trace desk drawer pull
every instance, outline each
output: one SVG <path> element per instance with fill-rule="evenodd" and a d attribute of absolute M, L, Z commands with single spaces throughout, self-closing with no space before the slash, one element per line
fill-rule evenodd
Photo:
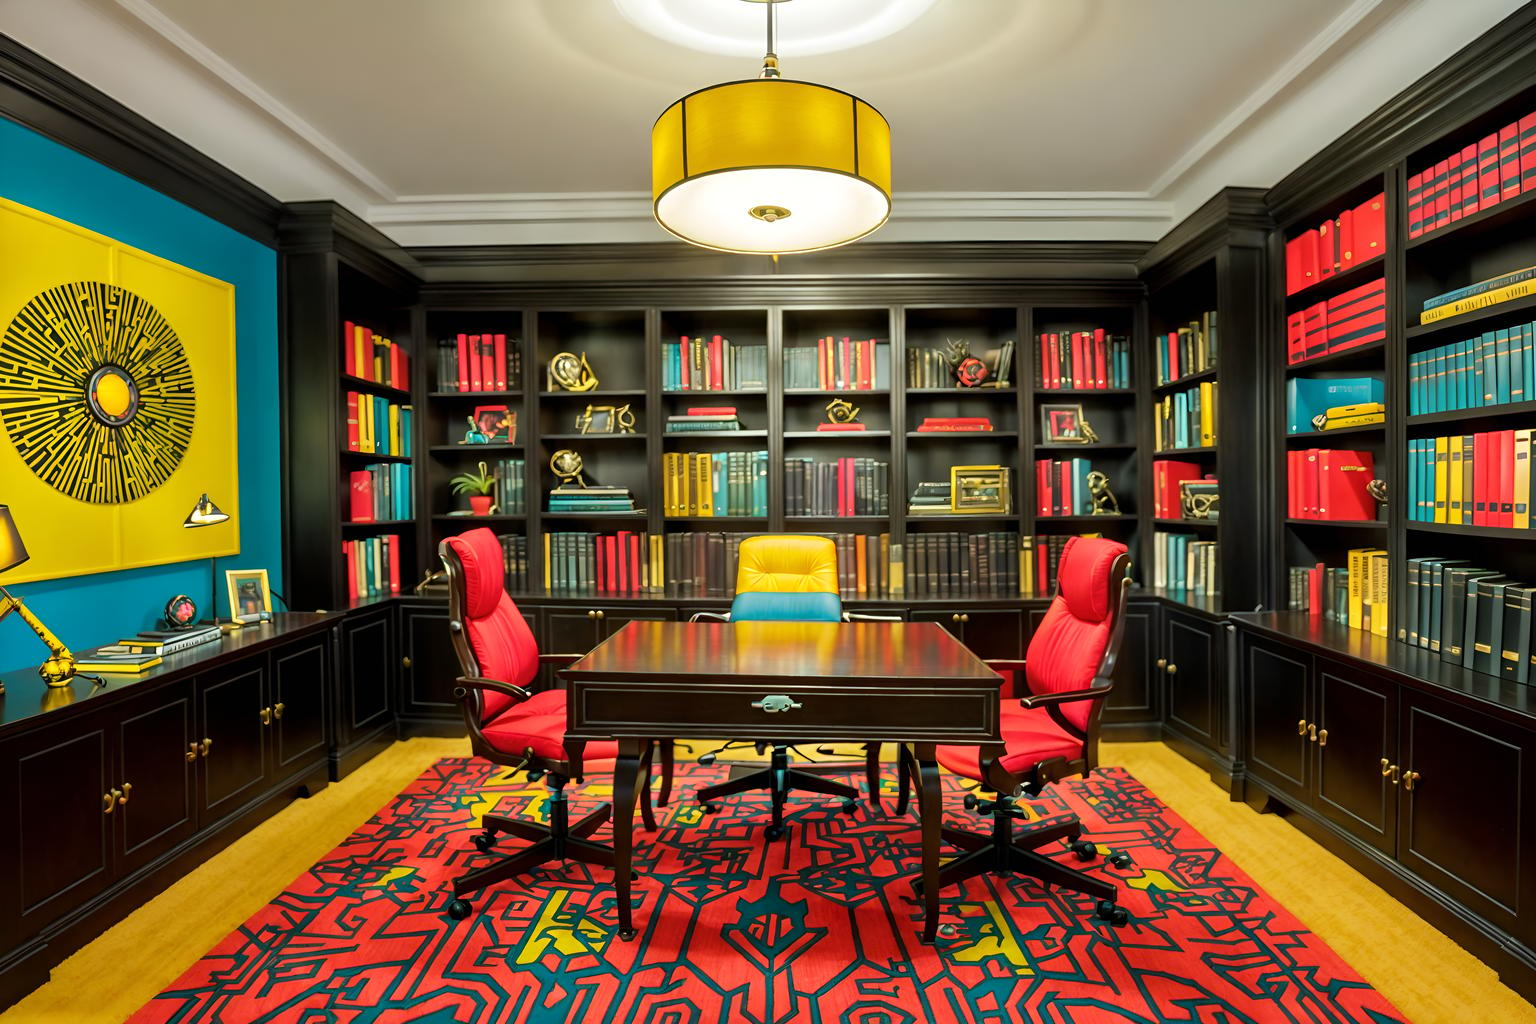
<path fill-rule="evenodd" d="M 780 694 L 769 694 L 759 701 L 751 702 L 751 707 L 762 710 L 766 713 L 778 713 L 803 708 L 802 704 L 795 701 L 789 696 Z"/>

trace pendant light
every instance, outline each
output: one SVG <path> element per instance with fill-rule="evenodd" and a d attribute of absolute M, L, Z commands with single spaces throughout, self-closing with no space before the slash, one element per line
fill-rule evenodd
<path fill-rule="evenodd" d="M 825 86 L 781 79 L 776 51 L 776 6 L 785 0 L 720 0 L 724 2 L 760 2 L 767 8 L 767 46 L 760 78 L 716 85 L 687 95 L 666 109 L 652 129 L 653 211 L 660 226 L 694 245 L 729 252 L 775 255 L 830 249 L 864 238 L 885 223 L 891 211 L 889 124 L 875 108 L 849 93 Z"/>

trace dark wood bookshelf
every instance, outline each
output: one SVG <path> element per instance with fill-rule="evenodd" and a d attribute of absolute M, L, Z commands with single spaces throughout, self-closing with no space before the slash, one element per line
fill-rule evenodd
<path fill-rule="evenodd" d="M 1219 379 L 1219 367 L 1213 367 L 1196 373 L 1185 375 L 1174 381 L 1166 383 L 1155 384 L 1152 389 L 1154 394 L 1160 396 L 1164 394 L 1173 393 L 1184 389 L 1191 385 L 1197 385 L 1203 381 L 1215 381 Z"/>
<path fill-rule="evenodd" d="M 1338 520 L 1295 518 L 1285 518 L 1285 525 L 1295 527 L 1320 527 L 1373 530 L 1386 530 L 1389 526 L 1388 522 L 1377 520 Z"/>
<path fill-rule="evenodd" d="M 366 452 L 343 449 L 339 454 L 344 458 L 367 462 L 409 463 L 413 460 L 411 456 L 396 455 Z"/>
<path fill-rule="evenodd" d="M 466 399 L 522 398 L 525 392 L 519 390 L 481 391 L 433 390 L 426 392 L 426 396 L 431 399 Z"/>
<path fill-rule="evenodd" d="M 662 436 L 665 440 L 702 438 L 709 439 L 750 438 L 763 438 L 768 436 L 768 430 L 727 430 L 711 431 L 691 430 L 689 431 L 663 431 Z"/>
<path fill-rule="evenodd" d="M 1215 529 L 1219 527 L 1220 519 L 1167 518 L 1155 518 L 1151 520 L 1158 526 L 1183 527 L 1190 527 L 1210 529 Z"/>
<path fill-rule="evenodd" d="M 1312 441 L 1343 436 L 1382 433 L 1387 429 L 1384 422 L 1335 429 L 1306 431 L 1286 434 L 1286 440 L 1307 440 Z"/>
<path fill-rule="evenodd" d="M 432 520 L 437 522 L 460 523 L 501 523 L 522 522 L 528 518 L 526 514 L 499 514 L 476 515 L 470 514 L 456 515 L 445 513 L 432 515 Z"/>
<path fill-rule="evenodd" d="M 1052 395 L 1067 396 L 1131 396 L 1137 393 L 1135 388 L 1075 388 L 1049 389 L 1035 388 L 1033 393 L 1038 401 L 1048 401 Z"/>
<path fill-rule="evenodd" d="M 1016 394 L 1019 389 L 1013 386 L 993 388 L 983 384 L 976 387 L 959 387 L 929 388 L 913 387 L 904 389 L 907 395 L 936 396 L 966 396 L 1009 395 Z"/>
<path fill-rule="evenodd" d="M 343 520 L 341 526 L 344 531 L 350 533 L 365 533 L 370 532 L 396 530 L 402 527 L 414 527 L 415 519 L 397 519 L 395 520 L 360 521 Z"/>
<path fill-rule="evenodd" d="M 1418 339 L 1450 331 L 1460 330 L 1470 326 L 1531 313 L 1536 307 L 1536 294 L 1509 300 L 1430 323 L 1407 327 L 1404 332 L 1405 340 L 1411 342 Z"/>
<path fill-rule="evenodd" d="M 411 392 L 364 378 L 342 373 L 338 375 L 343 390 L 352 390 L 376 395 L 394 400 L 399 403 L 406 404 L 411 402 Z"/>
<path fill-rule="evenodd" d="M 541 435 L 541 440 L 547 441 L 570 442 L 606 441 L 645 442 L 648 434 L 639 432 L 629 433 L 610 432 L 606 433 L 581 433 L 565 432 L 563 433 L 549 433 Z"/>
<path fill-rule="evenodd" d="M 588 401 L 605 398 L 643 398 L 647 396 L 646 389 L 604 389 L 582 392 L 559 390 L 554 391 L 542 390 L 537 393 L 537 397 L 542 400 L 557 399 L 580 399 Z"/>
<path fill-rule="evenodd" d="M 1213 456 L 1218 454 L 1220 446 L 1200 446 L 1196 447 L 1179 448 L 1159 450 L 1152 453 L 1157 458 L 1175 458 L 1181 456 Z"/>
<path fill-rule="evenodd" d="M 434 454 L 474 454 L 482 452 L 493 452 L 504 453 L 525 451 L 525 446 L 521 444 L 488 443 L 484 444 L 442 444 L 430 446 L 429 451 Z"/>
<path fill-rule="evenodd" d="M 1430 253 L 1442 247 L 1471 244 L 1481 235 L 1522 223 L 1536 214 L 1536 190 L 1531 190 L 1455 221 L 1446 226 L 1406 240 L 1403 247 L 1409 252 Z"/>
<path fill-rule="evenodd" d="M 892 392 L 888 389 L 785 389 L 782 394 L 786 397 L 838 397 L 846 395 L 857 396 L 889 396 Z"/>
<path fill-rule="evenodd" d="M 1076 451 L 1135 451 L 1139 446 L 1131 443 L 1094 442 L 1085 444 L 1051 443 L 1038 443 L 1033 446 L 1036 452 L 1055 452 L 1068 453 Z"/>
<path fill-rule="evenodd" d="M 829 432 L 813 431 L 787 431 L 782 434 L 785 440 L 853 440 L 877 439 L 884 440 L 890 438 L 891 432 L 886 430 L 845 431 Z"/>
<path fill-rule="evenodd" d="M 1006 430 L 994 430 L 990 431 L 909 431 L 905 434 L 908 441 L 947 438 L 952 440 L 956 438 L 971 439 L 1013 439 L 1019 436 L 1018 431 Z"/>
<path fill-rule="evenodd" d="M 1358 263 L 1344 271 L 1337 273 L 1293 294 L 1286 297 L 1286 306 L 1289 311 L 1294 312 L 1328 299 L 1382 276 L 1385 270 L 1386 254 L 1382 253 L 1362 263 Z"/>
<path fill-rule="evenodd" d="M 663 398 L 678 398 L 705 399 L 723 397 L 756 397 L 767 398 L 768 392 L 762 389 L 704 390 L 695 390 L 691 389 L 675 390 L 663 390 L 661 394 Z"/>
<path fill-rule="evenodd" d="M 1536 414 L 1536 401 L 1520 402 L 1500 405 L 1483 406 L 1432 413 L 1417 414 L 1406 417 L 1406 423 L 1410 426 L 1430 425 L 1446 423 L 1458 423 L 1466 421 L 1482 421 L 1516 417 L 1527 417 Z"/>
<path fill-rule="evenodd" d="M 1497 527 L 1415 521 L 1407 521 L 1406 528 L 1409 532 L 1447 534 L 1470 537 L 1495 538 L 1502 540 L 1523 540 L 1536 539 L 1536 529 L 1527 528 Z"/>
<path fill-rule="evenodd" d="M 1370 366 L 1381 361 L 1386 346 L 1384 342 L 1375 342 L 1368 344 L 1317 356 L 1294 363 L 1286 363 L 1284 369 L 1287 374 L 1307 372 L 1319 369 L 1344 369 Z"/>

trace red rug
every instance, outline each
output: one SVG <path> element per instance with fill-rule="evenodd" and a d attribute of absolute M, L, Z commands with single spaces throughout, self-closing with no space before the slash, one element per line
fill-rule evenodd
<path fill-rule="evenodd" d="M 1090 869 L 1118 883 L 1131 923 L 1117 928 L 1095 920 L 1092 900 L 1023 879 L 982 876 L 943 894 L 945 931 L 935 948 L 919 944 L 920 915 L 908 887 L 920 861 L 916 820 L 862 807 L 854 817 L 838 812 L 838 801 L 792 796 L 787 840 L 766 845 L 759 827 L 769 814 L 766 793 L 723 801 L 720 813 L 706 816 L 688 798 L 695 786 L 722 779 L 724 768 L 679 767 L 681 800 L 664 810 L 659 834 L 637 833 L 636 941 L 617 940 L 610 871 L 555 863 L 476 897 L 477 915 L 458 923 L 445 916 L 449 878 L 488 860 L 469 843 L 479 815 L 493 809 L 543 816 L 546 789 L 479 760 L 445 758 L 133 1017 L 132 1022 L 384 1024 L 388 1022 L 622 1022 L 626 1024 L 986 1022 L 1384 1022 L 1401 1020 L 1393 1006 L 1130 775 L 1116 768 L 1053 788 L 1037 806 L 1042 814 L 1076 811 L 1101 850 L 1127 850 L 1135 862 L 1122 871 L 1099 859 Z M 573 790 L 572 818 L 611 793 L 605 778 Z M 946 819 L 974 828 L 955 779 L 946 777 Z"/>

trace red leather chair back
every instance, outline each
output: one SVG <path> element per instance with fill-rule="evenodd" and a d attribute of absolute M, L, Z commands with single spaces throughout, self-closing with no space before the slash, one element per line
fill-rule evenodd
<path fill-rule="evenodd" d="M 1107 539 L 1074 537 L 1067 541 L 1059 563 L 1057 594 L 1032 639 L 1026 656 L 1025 671 L 1029 692 L 1041 694 L 1090 688 L 1104 661 L 1120 611 L 1122 586 L 1114 571 L 1118 559 L 1128 551 L 1125 545 Z M 1097 702 L 1082 701 L 1060 705 L 1060 714 L 1080 730 L 1085 732 Z"/>
<path fill-rule="evenodd" d="M 474 664 L 461 665 L 465 675 L 482 677 L 525 687 L 536 677 L 539 667 L 537 643 L 527 623 L 505 591 L 503 553 L 497 537 L 490 529 L 481 527 L 444 541 L 460 562 L 461 573 L 449 575 L 456 589 L 452 597 L 458 604 L 459 617 Z M 482 690 L 482 725 L 490 722 L 515 701 L 510 696 Z"/>

